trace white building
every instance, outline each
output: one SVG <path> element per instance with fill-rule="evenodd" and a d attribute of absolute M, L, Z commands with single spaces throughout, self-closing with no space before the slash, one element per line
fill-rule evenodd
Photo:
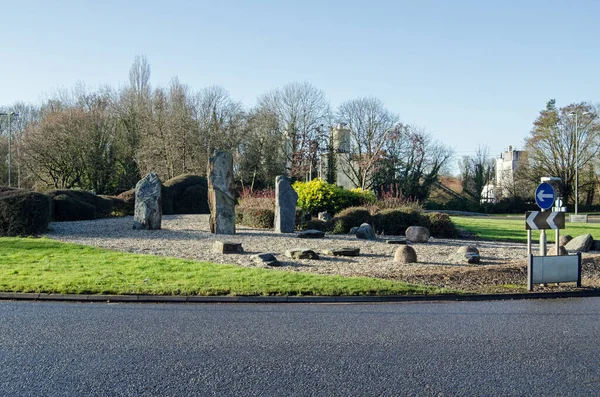
<path fill-rule="evenodd" d="M 495 184 L 496 188 L 494 192 L 497 196 L 508 196 L 508 186 L 514 183 L 515 173 L 516 171 L 523 162 L 527 160 L 527 152 L 522 150 L 516 150 L 510 145 L 507 150 L 496 159 L 496 180 Z"/>

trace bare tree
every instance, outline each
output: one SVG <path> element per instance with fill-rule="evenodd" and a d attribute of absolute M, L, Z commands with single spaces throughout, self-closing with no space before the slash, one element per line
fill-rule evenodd
<path fill-rule="evenodd" d="M 375 177 L 378 185 L 383 187 L 394 184 L 398 186 L 404 196 L 421 202 L 427 198 L 433 185 L 438 179 L 440 174 L 444 169 L 452 156 L 452 152 L 449 148 L 435 140 L 430 134 L 420 127 L 405 125 L 399 129 L 395 129 L 386 140 L 384 146 L 385 154 L 380 161 Z"/>
<path fill-rule="evenodd" d="M 240 159 L 239 170 L 237 176 L 244 187 L 248 186 L 252 191 L 256 185 L 261 187 L 272 186 L 276 176 L 281 175 L 285 172 L 285 160 L 280 149 L 281 136 L 278 127 L 278 123 L 277 116 L 267 110 L 261 109 L 256 109 L 250 112 L 247 120 L 245 138 L 240 147 Z"/>
<path fill-rule="evenodd" d="M 480 203 L 482 199 L 482 194 L 484 187 L 490 183 L 494 177 L 494 170 L 495 166 L 493 160 L 489 156 L 489 151 L 487 147 L 482 147 L 480 146 L 474 156 L 464 156 L 459 164 L 460 172 L 461 170 L 463 192 L 466 194 L 477 203 Z"/>
<path fill-rule="evenodd" d="M 258 101 L 258 107 L 264 111 L 268 111 L 276 115 L 282 136 L 282 151 L 286 157 L 288 173 L 292 176 L 303 179 L 314 163 L 316 154 L 311 149 L 319 139 L 320 132 L 322 127 L 330 124 L 330 106 L 325 96 L 324 92 L 305 82 L 306 83 L 291 83 L 270 92 L 260 97 Z"/>
<path fill-rule="evenodd" d="M 366 97 L 345 102 L 340 105 L 337 112 L 338 119 L 349 127 L 352 137 L 351 143 L 352 147 L 350 155 L 344 158 L 349 162 L 343 169 L 352 182 L 364 190 L 373 187 L 374 170 L 378 160 L 382 158 L 382 150 L 391 132 L 401 128 L 398 115 L 387 110 L 379 99 L 372 97 Z"/>
<path fill-rule="evenodd" d="M 238 147 L 243 137 L 244 115 L 241 103 L 233 100 L 227 91 L 221 87 L 217 86 L 210 86 L 200 91 L 195 97 L 193 109 L 193 117 L 197 124 L 197 138 L 199 149 L 197 161 L 203 173 L 206 173 L 206 164 L 215 149 L 225 150 L 231 152 L 235 158 L 238 151 Z"/>

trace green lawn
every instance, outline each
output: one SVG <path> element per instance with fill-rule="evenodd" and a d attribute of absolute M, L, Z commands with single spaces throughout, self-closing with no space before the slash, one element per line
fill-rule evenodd
<path fill-rule="evenodd" d="M 164 295 L 236 295 L 240 296 L 297 295 L 331 296 L 346 295 L 389 295 L 450 293 L 455 291 L 421 286 L 381 279 L 361 277 L 322 276 L 308 273 L 249 268 L 148 255 L 124 253 L 80 245 L 63 243 L 44 238 L 0 238 L 0 291 L 9 292 L 61 293 L 80 294 L 141 294 Z"/>
<path fill-rule="evenodd" d="M 451 218 L 457 227 L 470 231 L 485 240 L 493 240 L 508 241 L 527 242 L 527 232 L 525 228 L 525 218 L 523 214 L 523 220 L 510 220 L 488 217 L 462 217 L 452 216 Z M 584 234 L 591 234 L 594 239 L 600 239 L 600 224 L 594 223 L 574 223 L 566 222 L 566 228 L 559 231 L 561 235 L 570 235 L 574 237 Z M 551 242 L 555 241 L 555 230 L 547 230 L 547 241 Z M 540 231 L 532 231 L 532 235 L 533 241 L 539 241 Z"/>

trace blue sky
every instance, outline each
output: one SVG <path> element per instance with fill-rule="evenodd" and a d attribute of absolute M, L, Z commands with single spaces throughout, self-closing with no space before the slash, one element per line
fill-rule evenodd
<path fill-rule="evenodd" d="M 126 84 L 130 67 L 136 54 L 146 54 L 152 68 L 152 86 L 166 86 L 175 75 L 195 91 L 210 85 L 220 85 L 249 109 L 259 95 L 290 82 L 308 81 L 324 91 L 335 109 L 343 101 L 371 95 L 380 98 L 390 110 L 399 113 L 403 122 L 422 126 L 438 140 L 453 148 L 457 157 L 473 154 L 479 146 L 487 146 L 494 157 L 511 145 L 521 148 L 534 120 L 550 98 L 556 98 L 558 106 L 581 101 L 600 102 L 600 23 L 600 1 L 310 1 L 76 1 L 0 1 L 0 106 L 20 101 L 38 103 L 59 88 L 70 88 L 80 81 L 93 89 L 105 83 L 116 88 Z"/>

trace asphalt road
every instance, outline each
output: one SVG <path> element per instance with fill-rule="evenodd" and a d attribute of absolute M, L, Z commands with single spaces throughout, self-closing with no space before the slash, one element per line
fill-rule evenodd
<path fill-rule="evenodd" d="M 600 388 L 600 298 L 487 302 L 377 304 L 372 305 L 234 304 L 110 304 L 0 301 L 0 396 L 101 396 L 294 395 L 361 396 L 384 395 L 507 395 L 598 395 Z"/>

